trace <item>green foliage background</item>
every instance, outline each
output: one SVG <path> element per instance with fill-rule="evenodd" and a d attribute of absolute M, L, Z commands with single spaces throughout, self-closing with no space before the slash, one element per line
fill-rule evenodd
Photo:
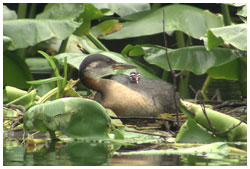
<path fill-rule="evenodd" d="M 97 53 L 101 53 L 111 57 L 116 60 L 130 63 L 138 67 L 136 71 L 140 72 L 142 76 L 157 79 L 162 79 L 171 82 L 168 65 L 165 58 L 165 48 L 162 34 L 163 30 L 163 9 L 165 12 L 165 24 L 167 36 L 169 56 L 174 70 L 180 71 L 185 69 L 186 71 L 179 80 L 179 90 L 185 98 L 189 98 L 193 96 L 188 87 L 190 83 L 197 90 L 201 89 L 204 91 L 210 88 L 202 83 L 212 79 L 221 79 L 232 80 L 240 94 L 235 98 L 246 97 L 246 49 L 246 38 L 247 22 L 246 5 L 242 4 L 213 4 L 213 8 L 208 4 L 199 5 L 194 4 L 93 4 L 4 4 L 3 9 L 4 19 L 3 26 L 4 58 L 4 86 L 12 86 L 27 90 L 31 86 L 25 81 L 53 76 L 52 68 L 41 57 L 36 51 L 42 50 L 58 59 L 57 64 L 58 68 L 63 62 L 63 57 L 68 56 L 68 62 L 71 66 L 68 72 L 68 79 L 73 78 L 77 78 L 74 69 L 78 69 L 80 63 L 88 54 Z M 81 55 L 79 50 L 75 45 L 80 44 L 86 52 L 86 55 Z M 192 84 L 192 78 L 202 81 L 198 84 Z M 44 63 L 41 67 L 38 63 Z M 217 13 L 210 12 L 210 9 Z"/>

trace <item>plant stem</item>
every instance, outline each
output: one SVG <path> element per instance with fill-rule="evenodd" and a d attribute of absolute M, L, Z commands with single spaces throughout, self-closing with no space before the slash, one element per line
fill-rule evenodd
<path fill-rule="evenodd" d="M 203 84 L 201 91 L 202 97 L 203 95 L 204 100 L 208 100 L 209 99 L 207 95 L 205 94 L 205 90 L 206 91 L 211 80 L 211 78 L 208 74 L 207 76 L 204 83 Z"/>
<path fill-rule="evenodd" d="M 228 6 L 227 4 L 221 4 L 221 8 L 224 22 L 225 26 L 231 25 L 232 24 L 229 11 Z"/>
<path fill-rule="evenodd" d="M 105 51 L 109 51 L 95 36 L 91 33 L 90 32 L 87 34 L 86 35 L 89 39 L 90 40 L 100 49 L 104 50 Z"/>
<path fill-rule="evenodd" d="M 176 36 L 177 44 L 178 48 L 182 48 L 185 47 L 185 43 L 184 36 L 183 32 L 179 31 L 176 31 Z"/>
<path fill-rule="evenodd" d="M 181 74 L 180 78 L 179 91 L 182 95 L 184 98 L 190 98 L 188 85 L 190 76 L 190 72 L 186 71 L 185 71 Z"/>
<path fill-rule="evenodd" d="M 60 76 L 59 71 L 54 61 L 51 57 L 52 56 L 50 56 L 46 53 L 42 51 L 38 51 L 38 53 L 42 54 L 48 61 L 52 67 L 55 73 L 55 76 L 59 77 Z M 56 97 L 57 98 L 59 98 L 61 94 L 60 95 L 62 88 L 62 80 L 58 80 L 57 83 L 57 87 L 58 91 Z"/>
<path fill-rule="evenodd" d="M 18 7 L 17 13 L 18 19 L 22 19 L 26 17 L 27 3 L 20 3 L 19 2 Z M 21 58 L 24 59 L 26 58 L 27 48 L 21 48 L 23 49 L 19 49 L 17 50 Z"/>
<path fill-rule="evenodd" d="M 22 19 L 26 17 L 27 3 L 21 3 L 18 5 L 18 9 L 17 16 L 18 14 L 18 19 Z"/>
<path fill-rule="evenodd" d="M 188 98 L 190 97 L 189 94 L 188 82 L 189 83 L 190 72 L 184 71 L 182 75 L 181 75 L 179 87 L 179 91 L 182 95 L 184 98 Z M 176 31 L 176 36 L 177 46 L 178 48 L 182 48 L 185 47 L 185 43 L 184 36 L 183 32 L 179 31 Z"/>
<path fill-rule="evenodd" d="M 44 95 L 38 100 L 37 104 L 43 103 L 47 100 L 52 96 L 56 94 L 58 90 L 57 86 L 56 88 L 53 89 L 48 92 Z"/>
<path fill-rule="evenodd" d="M 166 33 L 165 26 L 165 12 L 163 8 L 163 34 L 164 40 L 166 51 L 165 50 L 166 57 L 168 64 L 169 68 L 173 78 L 174 88 L 173 97 L 176 109 L 176 121 L 178 126 L 180 126 L 178 112 L 179 111 L 176 98 L 176 90 L 177 86 L 176 81 L 176 77 L 175 73 L 172 68 L 169 58 L 168 54 L 167 45 Z"/>
<path fill-rule="evenodd" d="M 37 5 L 36 3 L 32 3 L 31 6 L 28 18 L 35 18 L 36 11 Z"/>
<path fill-rule="evenodd" d="M 62 88 L 64 89 L 66 85 L 67 81 L 67 73 L 68 69 L 67 62 L 67 57 L 65 57 L 64 60 L 64 78 L 62 84 Z"/>
<path fill-rule="evenodd" d="M 69 39 L 69 37 L 65 38 L 67 39 L 62 40 L 58 53 L 64 53 L 66 49 L 67 44 Z"/>
<path fill-rule="evenodd" d="M 161 78 L 162 79 L 165 81 L 167 81 L 168 75 L 169 75 L 167 71 L 163 70 Z"/>

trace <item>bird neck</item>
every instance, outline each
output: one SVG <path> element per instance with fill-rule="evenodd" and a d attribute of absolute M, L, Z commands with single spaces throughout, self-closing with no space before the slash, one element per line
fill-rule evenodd
<path fill-rule="evenodd" d="M 107 79 L 95 78 L 84 76 L 82 80 L 82 83 L 89 88 L 99 92 L 103 93 L 105 90 L 109 85 L 111 80 Z"/>

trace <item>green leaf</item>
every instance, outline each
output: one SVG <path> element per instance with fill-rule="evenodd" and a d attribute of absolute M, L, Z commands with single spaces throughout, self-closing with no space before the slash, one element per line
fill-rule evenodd
<path fill-rule="evenodd" d="M 66 38 L 75 31 L 75 29 L 81 24 L 74 22 L 75 21 L 69 19 L 67 20 L 56 20 L 48 19 L 44 20 L 32 19 L 20 19 L 16 20 L 8 20 L 3 22 L 3 35 L 6 36 L 10 37 L 13 41 L 15 49 L 21 48 L 25 48 L 29 46 L 32 46 L 38 43 L 52 38 L 56 38 L 62 40 Z"/>
<path fill-rule="evenodd" d="M 78 20 L 82 22 L 81 26 L 74 32 L 75 35 L 80 36 L 85 35 L 83 34 L 88 34 L 90 30 L 91 24 L 91 20 L 98 19 L 104 16 L 101 11 L 97 9 L 94 5 L 90 4 L 85 4 L 84 12 L 82 12 L 78 18 Z"/>
<path fill-rule="evenodd" d="M 39 53 L 45 57 L 50 64 L 54 71 L 55 71 L 55 74 L 58 78 L 60 76 L 59 71 L 52 57 L 50 56 L 46 53 L 42 51 L 38 51 L 38 53 Z"/>
<path fill-rule="evenodd" d="M 44 79 L 32 81 L 27 81 L 28 84 L 30 84 L 34 85 L 48 83 L 54 82 L 59 80 L 63 80 L 64 78 L 60 76 L 56 76 L 58 77 L 55 77 Z"/>
<path fill-rule="evenodd" d="M 17 15 L 15 11 L 13 10 L 7 9 L 9 8 L 5 5 L 3 5 L 3 20 L 12 20 L 17 19 Z"/>
<path fill-rule="evenodd" d="M 223 43 L 223 39 L 219 37 L 218 39 L 211 31 L 207 31 L 207 38 L 203 38 L 205 46 L 207 50 L 211 50 L 211 49 L 215 48 Z"/>
<path fill-rule="evenodd" d="M 238 49 L 246 51 L 247 49 L 247 24 L 245 23 L 241 24 L 240 24 L 229 26 L 218 28 L 213 28 L 207 31 L 207 42 L 206 47 L 210 50 L 215 47 L 223 43 L 230 44 Z"/>
<path fill-rule="evenodd" d="M 212 130 L 211 127 L 212 126 L 215 129 L 215 133 L 213 134 L 217 134 L 217 136 L 225 137 L 228 141 L 246 141 L 247 139 L 247 126 L 243 121 L 239 126 L 240 120 L 237 119 L 225 114 L 216 111 L 209 108 L 205 108 L 206 113 L 211 125 L 210 126 L 206 117 L 201 107 L 201 105 L 196 104 L 187 102 L 187 101 L 180 100 L 179 108 L 185 113 L 188 112 L 188 113 L 193 115 L 193 119 L 200 125 L 210 131 L 213 132 L 213 128 Z M 236 126 L 237 124 L 238 126 L 232 129 L 232 127 Z"/>
<path fill-rule="evenodd" d="M 74 19 L 81 23 L 80 24 L 79 28 L 75 30 L 74 34 L 80 36 L 90 32 L 89 31 L 91 26 L 90 22 L 91 20 L 100 18 L 104 16 L 101 11 L 100 11 L 91 4 L 85 3 L 87 4 L 70 4 L 64 3 L 66 4 L 48 4 L 45 9 L 43 13 L 38 15 L 37 18 L 40 19 Z"/>
<path fill-rule="evenodd" d="M 160 134 L 160 132 L 158 131 L 140 132 L 142 130 L 138 130 L 134 128 L 127 128 L 126 126 L 124 133 L 124 140 L 122 140 L 123 144 L 133 144 L 133 143 L 138 145 L 141 144 L 153 143 L 158 142 L 156 143 L 164 142 L 164 138 L 159 136 Z M 150 134 L 147 134 L 148 133 Z"/>
<path fill-rule="evenodd" d="M 238 9 L 237 15 L 244 17 L 247 17 L 247 5 L 245 4 L 239 11 Z"/>
<path fill-rule="evenodd" d="M 108 34 L 112 33 L 112 32 L 120 30 L 121 25 L 118 20 L 108 20 L 103 22 L 102 22 L 96 26 L 92 27 L 91 29 L 91 33 L 96 37 L 100 37 L 105 35 Z"/>
<path fill-rule="evenodd" d="M 27 64 L 29 68 L 29 70 L 33 73 L 45 73 L 43 74 L 47 73 L 49 74 L 53 72 L 53 68 L 50 65 L 48 61 L 44 58 L 26 58 L 25 61 Z"/>
<path fill-rule="evenodd" d="M 6 94 L 6 98 L 7 102 L 12 102 L 12 101 L 17 99 L 28 94 L 28 92 L 11 86 L 6 86 L 5 89 Z M 38 97 L 37 95 L 35 98 L 36 101 L 40 99 L 39 95 Z"/>
<path fill-rule="evenodd" d="M 198 8 L 186 5 L 177 4 L 173 4 L 153 11 L 137 20 L 130 22 L 126 22 L 122 24 L 122 29 L 119 31 L 109 35 L 103 37 L 103 39 L 121 39 L 155 34 L 163 32 L 163 23 L 162 25 L 163 17 L 163 10 L 165 10 L 165 17 L 166 31 L 172 31 L 177 30 L 181 31 L 194 38 L 198 39 L 205 36 L 207 30 L 211 28 L 220 27 L 224 24 L 223 23 L 221 16 L 216 16 L 216 15 Z"/>
<path fill-rule="evenodd" d="M 76 3 L 62 3 L 58 4 L 59 3 L 55 4 L 50 4 L 46 5 L 46 6 L 43 12 L 36 16 L 37 19 L 67 19 L 71 18 L 74 19 L 80 15 L 84 10 L 84 4 Z"/>
<path fill-rule="evenodd" d="M 63 53 L 53 56 L 60 61 L 62 63 L 64 63 L 64 58 L 67 57 L 67 60 L 68 64 L 77 69 L 79 69 L 80 65 L 82 61 L 87 55 L 82 54 L 78 53 Z"/>
<path fill-rule="evenodd" d="M 125 16 L 135 13 L 147 10 L 150 10 L 150 4 L 148 3 L 132 3 L 134 4 L 126 3 L 94 3 L 94 6 L 99 9 L 110 9 L 114 11 L 120 16 L 122 17 Z"/>
<path fill-rule="evenodd" d="M 7 51 L 4 53 L 3 60 L 3 82 L 5 86 L 13 86 L 22 89 L 26 89 L 31 85 L 29 85 L 25 82 L 33 79 L 29 70 L 28 67 L 24 61 L 17 56 L 15 56 Z"/>
<path fill-rule="evenodd" d="M 144 11 L 143 11 L 135 13 L 122 17 L 121 19 L 127 21 L 133 21 L 138 20 L 144 17 L 146 16 L 144 15 L 147 15 L 153 12 L 151 11 L 153 10 L 146 10 Z"/>
<path fill-rule="evenodd" d="M 34 103 L 36 96 L 36 91 L 35 89 L 26 94 L 21 96 L 14 100 L 8 103 L 8 104 L 12 104 L 21 105 L 25 107 L 26 108 L 28 108 L 35 104 L 35 101 Z M 7 89 L 6 92 L 8 96 L 10 94 L 10 91 L 9 93 Z"/>
<path fill-rule="evenodd" d="M 123 54 L 121 55 L 127 56 L 131 56 L 133 57 L 137 56 L 141 56 L 145 54 L 143 49 L 141 45 L 137 45 L 133 46 L 129 44 L 126 46 L 125 46 L 121 53 Z"/>
<path fill-rule="evenodd" d="M 238 58 L 228 63 L 221 66 L 215 66 L 209 69 L 208 68 L 207 74 L 211 75 L 209 76 L 215 79 L 220 79 L 237 80 L 241 80 L 246 81 L 247 77 L 246 75 L 247 69 L 247 64 L 243 62 L 242 62 L 241 58 Z M 241 65 L 244 64 L 245 66 Z"/>
<path fill-rule="evenodd" d="M 193 119 L 189 118 L 181 127 L 176 137 L 175 141 L 179 143 L 206 143 L 211 142 L 224 141 L 225 139 L 219 137 L 215 137 L 211 134 L 209 133 L 203 128 L 196 123 Z"/>
<path fill-rule="evenodd" d="M 110 122 L 110 119 L 106 112 L 106 109 L 96 102 L 88 99 L 77 98 L 71 97 L 67 97 L 69 98 L 64 98 L 42 104 L 37 105 L 32 107 L 25 113 L 24 120 L 24 129 L 29 130 L 36 129 L 40 131 L 61 131 L 70 137 L 80 139 L 89 139 L 108 138 L 108 134 Z"/>
<path fill-rule="evenodd" d="M 77 138 L 79 137 L 84 138 L 88 137 L 89 138 L 109 138 L 108 133 L 109 126 L 111 123 L 110 119 L 106 111 L 106 109 L 96 102 L 95 102 L 91 100 L 86 100 L 79 105 L 77 106 L 81 106 L 81 110 L 78 112 L 72 115 L 67 128 L 66 131 L 66 135 L 67 135 L 73 138 Z"/>
<path fill-rule="evenodd" d="M 13 43 L 12 39 L 6 36 L 3 36 L 3 51 L 9 50 L 7 49 L 11 46 L 13 46 Z"/>
<path fill-rule="evenodd" d="M 185 68 L 190 71 L 197 75 L 200 75 L 205 73 L 211 68 L 217 66 L 221 66 L 234 60 L 235 59 L 240 58 L 238 57 L 246 56 L 246 52 L 241 52 L 237 50 L 228 49 L 222 48 L 216 48 L 210 51 L 208 51 L 202 46 L 195 46 L 191 47 L 187 47 L 173 50 L 168 50 L 169 59 L 172 66 L 173 70 L 184 70 Z M 167 71 L 169 71 L 169 69 L 168 64 L 166 59 L 165 50 L 164 50 L 160 47 L 154 46 L 156 47 L 143 47 L 143 48 L 145 52 L 145 57 L 144 55 L 145 60 L 151 64 L 154 64 L 162 68 Z M 236 71 L 237 67 L 233 67 L 230 71 Z M 186 66 L 189 65 L 188 67 Z"/>

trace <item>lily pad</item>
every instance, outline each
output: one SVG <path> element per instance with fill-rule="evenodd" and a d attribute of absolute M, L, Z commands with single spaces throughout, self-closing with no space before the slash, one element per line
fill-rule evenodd
<path fill-rule="evenodd" d="M 61 131 L 71 138 L 84 139 L 88 139 L 109 138 L 108 134 L 110 125 L 110 119 L 104 108 L 98 103 L 92 100 L 79 98 L 67 97 L 69 98 L 64 98 L 42 104 L 37 105 L 32 107 L 25 113 L 24 120 L 24 126 L 25 130 L 30 130 L 35 129 L 41 131 L 48 131 L 50 132 Z"/>

